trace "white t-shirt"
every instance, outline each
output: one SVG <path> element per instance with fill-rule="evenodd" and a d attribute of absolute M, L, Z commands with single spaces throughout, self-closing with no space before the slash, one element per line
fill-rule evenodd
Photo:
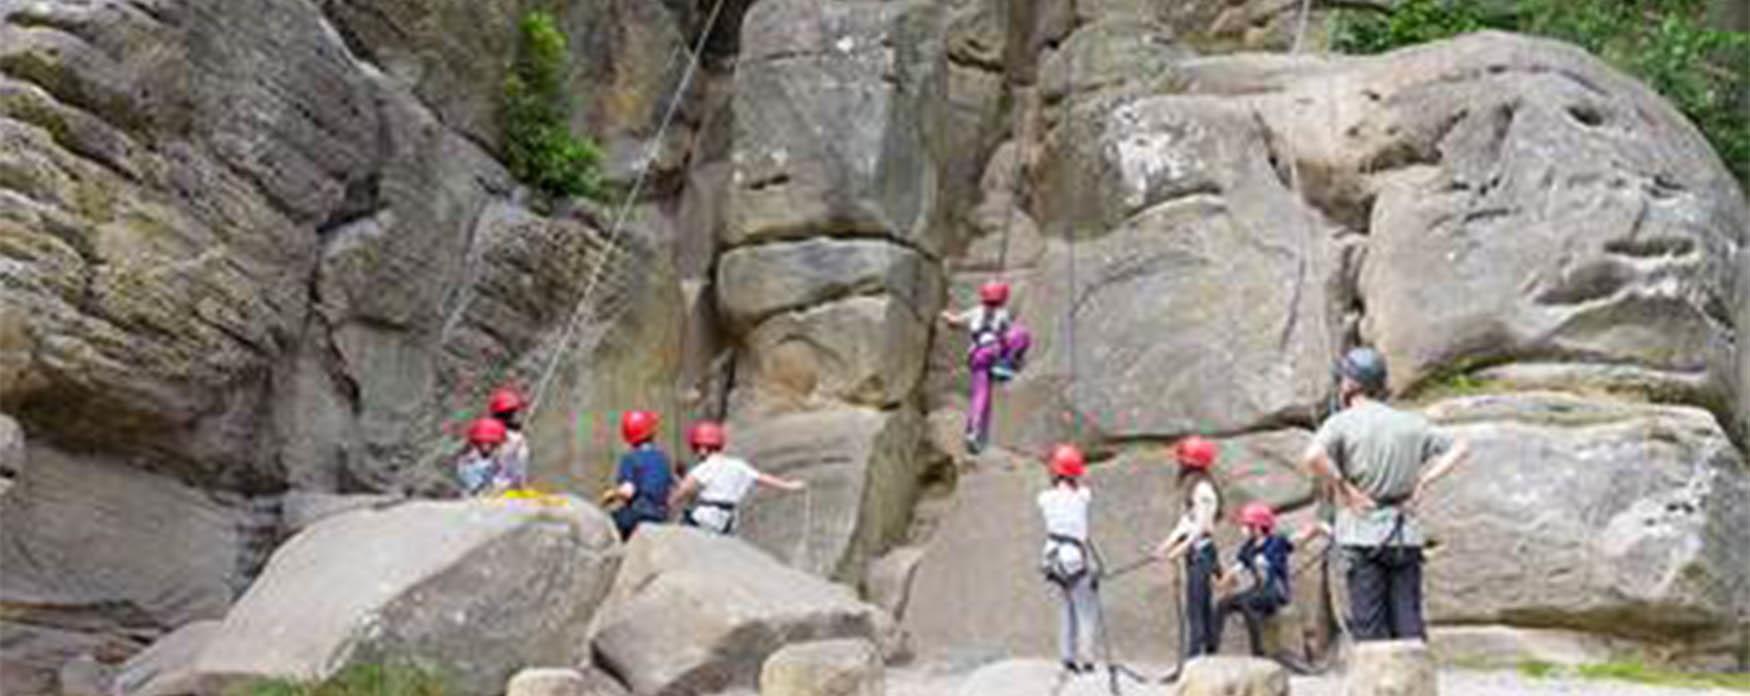
<path fill-rule="evenodd" d="M 1012 321 L 1010 314 L 1006 308 L 981 305 L 973 309 L 969 323 L 969 329 L 974 346 L 1002 340 Z"/>
<path fill-rule="evenodd" d="M 1088 538 L 1091 492 L 1089 488 L 1080 486 L 1073 488 L 1062 485 L 1055 485 L 1037 495 L 1037 503 L 1044 519 L 1047 534 L 1067 537 L 1086 542 Z"/>
<path fill-rule="evenodd" d="M 1193 489 L 1191 496 L 1192 507 L 1182 515 L 1178 524 L 1171 534 L 1172 538 L 1183 537 L 1198 541 L 1213 533 L 1217 508 L 1219 504 L 1218 497 L 1213 485 L 1206 481 L 1199 481 Z"/>
<path fill-rule="evenodd" d="M 519 487 L 527 484 L 528 478 L 529 449 L 526 438 L 521 431 L 509 431 L 505 442 L 497 451 L 497 461 L 500 466 L 493 484 L 506 489 Z"/>
<path fill-rule="evenodd" d="M 757 483 L 759 473 L 745 461 L 714 452 L 687 474 L 699 483 L 696 501 L 700 503 L 719 503 L 738 506 Z M 700 526 L 722 534 L 731 531 L 737 512 L 711 505 L 695 504 L 690 512 L 692 520 Z"/>
<path fill-rule="evenodd" d="M 688 473 L 699 482 L 699 487 L 698 500 L 738 505 L 757 483 L 758 472 L 743 460 L 714 452 Z"/>

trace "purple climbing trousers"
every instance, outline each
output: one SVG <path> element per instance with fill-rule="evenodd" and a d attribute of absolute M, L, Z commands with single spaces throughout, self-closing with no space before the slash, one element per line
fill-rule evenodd
<path fill-rule="evenodd" d="M 969 358 L 971 394 L 967 422 L 967 434 L 982 443 L 987 437 L 991 406 L 992 369 L 1000 360 L 1012 369 L 1018 369 L 1022 363 L 1031 341 L 1030 333 L 1021 325 L 1013 325 L 998 341 L 976 346 L 970 351 Z"/>

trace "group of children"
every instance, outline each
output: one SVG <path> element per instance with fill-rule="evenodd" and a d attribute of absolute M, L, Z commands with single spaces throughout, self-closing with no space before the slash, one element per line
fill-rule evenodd
<path fill-rule="evenodd" d="M 1222 495 L 1212 474 L 1217 460 L 1217 445 L 1208 439 L 1192 436 L 1176 442 L 1172 455 L 1178 466 L 1177 487 L 1184 511 L 1176 527 L 1150 554 L 1155 560 L 1183 560 L 1185 592 L 1183 651 L 1187 658 L 1216 653 L 1225 620 L 1234 612 L 1244 616 L 1253 654 L 1263 656 L 1262 623 L 1291 601 L 1290 553 L 1313 536 L 1327 532 L 1322 525 L 1312 526 L 1291 537 L 1277 528 L 1275 513 L 1267 503 L 1252 502 L 1242 507 L 1237 518 L 1247 536 L 1227 568 L 1221 566 L 1214 536 L 1222 508 Z M 1088 537 L 1092 492 L 1086 481 L 1085 456 L 1072 445 L 1058 445 L 1046 460 L 1052 485 L 1036 497 L 1047 535 L 1040 566 L 1047 580 L 1058 588 L 1061 597 L 1060 654 L 1064 667 L 1072 673 L 1092 672 L 1094 643 L 1100 631 L 1098 589 L 1101 562 Z M 1229 594 L 1218 602 L 1214 598 L 1218 590 Z"/>
<path fill-rule="evenodd" d="M 613 486 L 601 493 L 600 502 L 612 510 L 613 519 L 622 539 L 628 539 L 640 524 L 669 522 L 672 511 L 681 510 L 680 522 L 719 534 L 734 534 L 740 505 L 757 484 L 789 492 L 805 489 L 806 481 L 782 478 L 759 471 L 741 459 L 726 455 L 727 435 L 724 427 L 715 421 L 699 421 L 689 430 L 687 439 L 697 461 L 679 477 L 668 455 L 655 442 L 661 426 L 658 414 L 642 410 L 625 412 L 621 417 L 621 435 L 629 449 L 619 460 Z M 499 389 L 489 397 L 487 415 L 472 422 L 467 431 L 469 446 L 456 461 L 456 474 L 463 493 L 471 497 L 497 496 L 527 487 L 529 450 L 519 419 L 527 404 L 515 390 Z"/>

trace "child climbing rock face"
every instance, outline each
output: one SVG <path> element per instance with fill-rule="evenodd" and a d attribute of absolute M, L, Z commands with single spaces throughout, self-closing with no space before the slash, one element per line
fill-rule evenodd
<path fill-rule="evenodd" d="M 613 512 L 613 518 L 623 540 L 628 539 L 639 525 L 649 522 L 659 523 L 668 521 L 670 491 L 674 478 L 669 458 L 654 442 L 659 423 L 659 414 L 647 411 L 630 411 L 622 414 L 621 427 L 623 439 L 632 449 L 621 457 L 616 474 L 616 485 L 602 494 L 603 505 L 618 506 Z"/>
<path fill-rule="evenodd" d="M 1223 592 L 1231 592 L 1244 577 L 1249 583 L 1244 590 L 1226 597 L 1218 602 L 1212 639 L 1218 645 L 1227 618 L 1232 612 L 1242 614 L 1247 631 L 1252 655 L 1265 656 L 1262 634 L 1262 623 L 1292 600 L 1290 557 L 1295 548 L 1314 536 L 1323 533 L 1323 527 L 1315 524 L 1300 531 L 1292 538 L 1278 531 L 1275 513 L 1267 503 L 1253 501 L 1242 508 L 1238 517 L 1247 537 L 1236 553 L 1235 561 L 1220 584 Z"/>
<path fill-rule="evenodd" d="M 1182 500 L 1182 514 L 1178 525 L 1154 551 L 1154 557 L 1171 560 L 1184 556 L 1185 620 L 1181 638 L 1184 656 L 1188 658 L 1215 653 L 1217 647 L 1212 583 L 1220 579 L 1221 570 L 1213 533 L 1221 508 L 1221 495 L 1210 473 L 1217 459 L 1217 446 L 1213 441 L 1192 435 L 1175 444 L 1173 455 L 1179 467 L 1178 492 Z"/>
<path fill-rule="evenodd" d="M 1052 482 L 1051 487 L 1037 495 L 1037 504 L 1044 521 L 1046 539 L 1042 553 L 1041 568 L 1048 582 L 1057 588 L 1062 601 L 1060 615 L 1060 655 L 1065 669 L 1073 673 L 1093 672 L 1092 651 L 1099 627 L 1097 587 L 1098 565 L 1089 541 L 1089 520 L 1092 492 L 1083 482 L 1086 470 L 1083 454 L 1072 445 L 1057 445 L 1050 454 L 1048 466 Z"/>
<path fill-rule="evenodd" d="M 701 461 L 690 469 L 671 495 L 670 508 L 676 507 L 696 495 L 696 499 L 683 516 L 683 523 L 721 534 L 734 534 L 739 508 L 756 484 L 787 491 L 799 491 L 806 487 L 806 481 L 780 478 L 759 471 L 743 460 L 725 455 L 726 433 L 722 425 L 711 421 L 701 421 L 691 428 L 688 435 L 689 445 Z"/>
<path fill-rule="evenodd" d="M 528 470 L 530 459 L 529 448 L 521 426 L 521 415 L 527 404 L 516 390 L 501 387 L 490 395 L 487 409 L 490 416 L 504 425 L 506 432 L 506 441 L 499 450 L 499 486 L 506 490 L 526 487 L 528 483 Z"/>
<path fill-rule="evenodd" d="M 502 422 L 491 418 L 480 418 L 470 423 L 467 433 L 468 447 L 457 460 L 456 471 L 463 493 L 468 496 L 482 496 L 495 492 L 495 482 L 501 478 L 500 452 L 507 438 L 507 432 Z"/>
<path fill-rule="evenodd" d="M 968 354 L 971 393 L 966 426 L 966 443 L 970 453 L 978 453 L 988 441 L 992 382 L 1012 379 L 1021 368 L 1031 339 L 1027 329 L 1015 322 L 1006 306 L 1009 296 L 1008 283 L 990 281 L 979 288 L 980 305 L 961 312 L 944 310 L 941 318 L 951 326 L 968 328 L 970 335 Z"/>

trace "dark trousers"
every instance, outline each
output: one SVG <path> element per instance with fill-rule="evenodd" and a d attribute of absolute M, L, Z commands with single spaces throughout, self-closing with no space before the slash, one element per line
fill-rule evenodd
<path fill-rule="evenodd" d="M 1356 640 L 1425 639 L 1422 609 L 1422 550 L 1417 547 L 1368 547 L 1346 546 L 1344 552 L 1350 607 L 1350 628 Z"/>
<path fill-rule="evenodd" d="M 1237 612 L 1243 617 L 1251 647 L 1251 653 L 1256 656 L 1265 656 L 1262 635 L 1262 624 L 1265 619 L 1271 616 L 1283 605 L 1275 595 L 1260 588 L 1255 588 L 1223 599 L 1217 606 L 1213 642 L 1219 646 L 1225 623 L 1230 615 Z"/>
<path fill-rule="evenodd" d="M 1219 629 L 1217 625 L 1213 600 L 1212 583 L 1217 567 L 1217 553 L 1213 544 L 1206 544 L 1189 552 L 1186 556 L 1185 565 L 1186 595 L 1185 600 L 1185 625 L 1183 652 L 1186 658 L 1217 653 Z"/>
<path fill-rule="evenodd" d="M 626 505 L 617 509 L 611 514 L 622 541 L 626 541 L 641 523 L 661 523 L 666 521 L 666 514 L 642 506 Z"/>

